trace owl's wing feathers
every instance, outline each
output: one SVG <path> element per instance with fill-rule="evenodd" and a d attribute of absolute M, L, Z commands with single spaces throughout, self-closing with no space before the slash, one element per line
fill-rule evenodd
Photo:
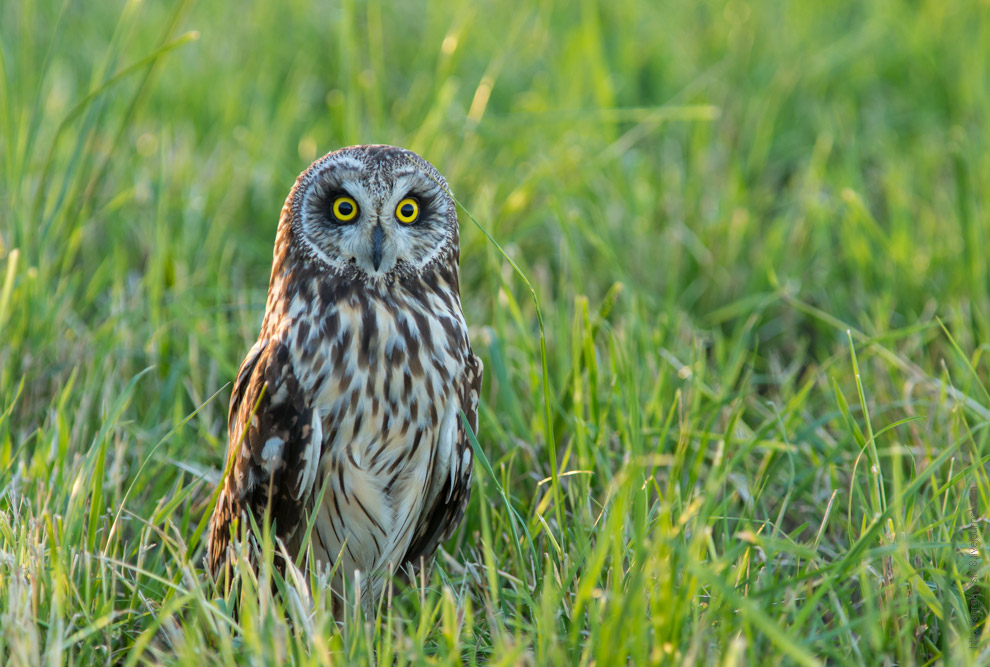
<path fill-rule="evenodd" d="M 279 340 L 259 340 L 243 362 L 233 389 L 229 420 L 228 464 L 230 468 L 214 519 L 208 556 L 209 565 L 215 576 L 226 561 L 226 549 L 232 529 L 247 510 L 259 521 L 268 511 L 274 524 L 274 535 L 287 542 L 303 517 L 316 477 L 322 440 L 322 427 L 319 412 L 313 408 L 292 369 L 288 347 Z"/>
<path fill-rule="evenodd" d="M 449 429 L 442 429 L 437 449 L 442 460 L 444 451 L 448 452 L 449 468 L 435 468 L 427 492 L 422 512 L 403 563 L 410 563 L 417 569 L 422 559 L 431 557 L 439 543 L 449 538 L 460 522 L 470 497 L 470 488 L 473 465 L 473 451 L 460 413 L 463 412 L 473 431 L 478 432 L 478 405 L 483 373 L 482 360 L 469 353 L 467 365 L 456 386 L 456 399 L 453 412 L 456 425 Z"/>

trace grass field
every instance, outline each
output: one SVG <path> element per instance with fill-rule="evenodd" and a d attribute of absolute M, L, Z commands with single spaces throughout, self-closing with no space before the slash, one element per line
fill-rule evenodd
<path fill-rule="evenodd" d="M 0 0 L 0 664 L 556 664 L 985 664 L 990 657 L 990 556 L 984 548 L 990 522 L 990 268 L 990 5 L 986 0 L 897 2 L 519 2 L 182 2 Z M 462 206 L 462 301 L 486 372 L 473 495 L 463 523 L 425 584 L 397 591 L 390 611 L 336 628 L 317 588 L 278 596 L 247 591 L 239 620 L 202 572 L 203 534 L 225 450 L 229 385 L 261 322 L 278 212 L 296 175 L 323 152 L 354 143 L 391 143 L 414 149 L 443 170 Z"/>

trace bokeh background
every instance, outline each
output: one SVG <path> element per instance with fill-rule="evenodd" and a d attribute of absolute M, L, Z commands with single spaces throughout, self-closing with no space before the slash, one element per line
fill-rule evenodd
<path fill-rule="evenodd" d="M 990 500 L 988 477 L 990 282 L 986 259 L 990 181 L 990 5 L 986 0 L 925 2 L 477 2 L 68 2 L 0 1 L 0 662 L 272 660 L 319 663 L 396 655 L 399 662 L 588 663 L 914 662 L 976 660 L 987 652 L 985 523 Z M 201 535 L 224 457 L 229 384 L 261 321 L 279 209 L 296 176 L 318 155 L 356 143 L 391 143 L 420 152 L 444 173 L 462 207 L 462 301 L 486 376 L 474 500 L 425 591 L 398 594 L 394 616 L 338 629 L 321 611 L 304 623 L 277 598 L 238 621 L 201 574 Z"/>

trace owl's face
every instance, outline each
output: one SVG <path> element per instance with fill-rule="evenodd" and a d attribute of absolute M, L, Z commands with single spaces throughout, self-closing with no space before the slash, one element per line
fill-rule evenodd
<path fill-rule="evenodd" d="M 318 159 L 299 178 L 289 199 L 294 236 L 304 252 L 343 275 L 362 274 L 372 280 L 420 273 L 435 261 L 457 253 L 458 233 L 455 205 L 448 193 L 446 182 L 433 166 L 414 153 L 397 147 L 377 145 L 345 148 Z"/>

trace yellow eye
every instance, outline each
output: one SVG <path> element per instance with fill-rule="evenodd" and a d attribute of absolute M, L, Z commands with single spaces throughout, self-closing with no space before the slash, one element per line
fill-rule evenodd
<path fill-rule="evenodd" d="M 356 218 L 358 212 L 358 208 L 354 199 L 348 196 L 340 196 L 334 200 L 332 207 L 333 214 L 338 221 L 345 222 L 349 222 Z"/>
<path fill-rule="evenodd" d="M 401 200 L 396 209 L 396 216 L 399 221 L 404 224 L 412 224 L 419 218 L 419 205 L 416 199 L 410 197 Z"/>

